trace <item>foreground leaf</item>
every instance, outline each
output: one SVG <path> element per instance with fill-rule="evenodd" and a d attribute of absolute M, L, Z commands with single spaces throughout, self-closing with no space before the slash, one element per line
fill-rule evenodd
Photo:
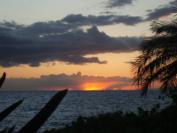
<path fill-rule="evenodd" d="M 4 119 L 13 111 L 24 101 L 22 100 L 19 101 L 13 104 L 0 113 L 0 122 Z"/>
<path fill-rule="evenodd" d="M 6 73 L 4 72 L 0 80 L 0 88 L 1 88 L 6 78 Z"/>
<path fill-rule="evenodd" d="M 59 92 L 52 97 L 51 99 L 39 113 L 30 121 L 18 132 L 20 133 L 36 133 L 37 131 L 45 122 L 55 110 L 60 103 L 67 93 L 67 90 L 65 90 L 60 92 Z"/>

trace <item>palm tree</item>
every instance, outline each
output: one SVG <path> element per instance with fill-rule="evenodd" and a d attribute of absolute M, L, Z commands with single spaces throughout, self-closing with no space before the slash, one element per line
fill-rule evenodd
<path fill-rule="evenodd" d="M 155 80 L 156 81 L 160 82 L 160 89 L 164 92 L 170 92 L 174 90 L 177 90 L 177 19 L 176 19 L 171 22 L 153 22 L 151 30 L 156 34 L 152 37 L 146 38 L 143 42 L 141 46 L 141 54 L 136 58 L 134 62 L 132 62 L 133 66 L 134 75 L 134 83 L 137 85 L 142 87 L 142 95 L 146 95 L 148 89 L 152 84 Z"/>

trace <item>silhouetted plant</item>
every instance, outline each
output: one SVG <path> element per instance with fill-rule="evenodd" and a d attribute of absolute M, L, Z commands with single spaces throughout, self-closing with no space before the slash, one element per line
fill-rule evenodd
<path fill-rule="evenodd" d="M 13 133 L 15 128 L 15 126 L 14 126 L 10 128 L 5 128 L 4 130 L 0 131 L 0 133 Z"/>
<path fill-rule="evenodd" d="M 13 104 L 0 113 L 0 122 L 3 120 L 12 112 L 24 101 L 22 100 L 19 101 Z"/>
<path fill-rule="evenodd" d="M 47 133 L 176 133 L 177 131 L 177 105 L 172 105 L 162 110 L 159 110 L 159 105 L 155 105 L 150 111 L 139 108 L 137 113 L 130 112 L 126 113 L 118 112 L 113 113 L 103 114 L 97 116 L 86 118 L 88 117 L 79 117 L 76 121 L 69 125 L 63 128 L 59 129 L 55 129 L 48 131 L 44 132 Z"/>
<path fill-rule="evenodd" d="M 142 86 L 142 91 L 143 89 L 142 95 L 145 95 L 148 89 L 154 81 L 158 81 L 162 84 L 161 85 L 160 89 L 164 92 L 171 92 L 171 90 L 175 90 L 177 87 L 177 19 L 176 19 L 171 22 L 167 23 L 168 22 L 154 22 L 152 25 L 152 31 L 156 34 L 152 37 L 148 38 L 143 41 L 141 48 L 141 53 L 133 63 L 134 76 L 134 80 L 136 85 Z"/>
<path fill-rule="evenodd" d="M 4 72 L 0 80 L 0 88 L 1 88 L 6 78 L 6 73 Z"/>
<path fill-rule="evenodd" d="M 36 133 L 37 131 L 45 122 L 55 110 L 60 103 L 67 93 L 67 90 L 63 90 L 65 91 L 61 91 L 54 95 L 51 99 L 39 113 L 29 122 L 18 132 L 20 133 Z"/>

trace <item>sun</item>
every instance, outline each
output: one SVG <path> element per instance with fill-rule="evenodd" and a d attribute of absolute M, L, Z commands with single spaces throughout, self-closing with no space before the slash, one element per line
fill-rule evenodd
<path fill-rule="evenodd" d="M 82 86 L 82 90 L 87 91 L 103 91 L 107 89 L 105 88 L 107 88 L 112 84 L 108 83 L 96 82 L 87 82 L 89 83 L 84 83 Z"/>
<path fill-rule="evenodd" d="M 103 85 L 96 83 L 85 83 L 83 86 L 83 90 L 86 91 L 96 91 L 103 90 L 103 87 L 102 89 Z"/>
<path fill-rule="evenodd" d="M 87 91 L 97 91 L 104 90 L 102 88 L 98 88 L 97 86 L 89 86 L 85 88 L 82 90 Z"/>

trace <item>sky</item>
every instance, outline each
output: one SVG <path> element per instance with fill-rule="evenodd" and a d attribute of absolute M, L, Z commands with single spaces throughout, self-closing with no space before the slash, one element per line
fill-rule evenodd
<path fill-rule="evenodd" d="M 73 90 L 130 90 L 138 88 L 132 85 L 132 67 L 130 63 L 132 61 L 140 54 L 140 46 L 143 38 L 148 37 L 153 35 L 150 29 L 153 21 L 161 20 L 159 21 L 169 20 L 176 11 L 177 0 L 92 0 L 21 0 L 0 0 L 0 74 L 6 71 L 8 79 L 2 89 L 17 90 L 58 90 L 67 88 Z"/>

